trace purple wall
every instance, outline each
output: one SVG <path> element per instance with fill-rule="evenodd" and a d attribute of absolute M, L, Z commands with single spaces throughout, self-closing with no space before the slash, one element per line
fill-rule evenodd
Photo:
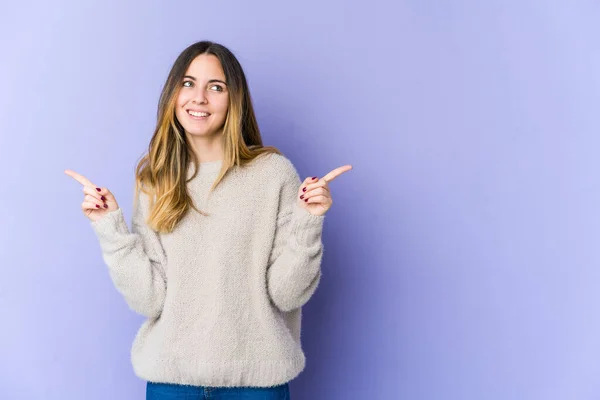
<path fill-rule="evenodd" d="M 223 43 L 237 54 L 247 73 L 265 142 L 280 148 L 294 162 L 302 176 L 321 175 L 347 162 L 355 168 L 331 184 L 334 203 L 325 225 L 323 279 L 317 293 L 304 309 L 303 338 L 308 367 L 292 384 L 292 399 L 529 400 L 600 399 L 600 317 L 596 307 L 600 300 L 600 179 L 597 175 L 600 121 L 600 7 L 591 1 L 462 1 L 276 2 L 125 2 L 113 0 L 94 3 L 61 0 L 54 2 L 4 2 L 0 7 L 0 264 L 0 399 L 55 400 L 142 399 L 145 383 L 134 376 L 129 361 L 130 344 L 143 319 L 132 313 L 111 284 L 96 238 L 79 208 L 83 195 L 79 185 L 62 172 L 70 167 L 113 191 L 130 220 L 135 162 L 146 148 L 153 129 L 159 92 L 174 58 L 190 43 L 206 38 Z"/>

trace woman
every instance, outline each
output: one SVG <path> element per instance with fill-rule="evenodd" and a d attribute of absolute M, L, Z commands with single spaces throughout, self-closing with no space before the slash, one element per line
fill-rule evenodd
<path fill-rule="evenodd" d="M 323 177 L 307 177 L 302 183 L 293 164 L 274 147 L 263 147 L 244 73 L 237 59 L 226 47 L 212 42 L 203 41 L 191 45 L 180 54 L 170 71 L 159 101 L 157 125 L 148 150 L 137 166 L 135 195 L 131 233 L 113 194 L 106 187 L 97 187 L 86 178 L 70 170 L 64 171 L 82 184 L 85 197 L 81 207 L 96 232 L 111 278 L 131 309 L 147 318 L 136 335 L 131 352 L 132 365 L 137 376 L 147 381 L 147 399 L 175 399 L 183 395 L 204 396 L 208 398 L 289 399 L 288 383 L 304 369 L 305 359 L 300 340 L 301 308 L 312 296 L 320 280 L 323 248 L 321 238 L 324 216 L 332 204 L 328 182 L 352 168 L 348 165 L 335 169 Z"/>

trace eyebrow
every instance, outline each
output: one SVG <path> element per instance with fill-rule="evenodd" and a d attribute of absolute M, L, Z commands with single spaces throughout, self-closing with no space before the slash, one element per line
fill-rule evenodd
<path fill-rule="evenodd" d="M 208 83 L 219 82 L 225 85 L 227 85 L 227 83 L 221 80 L 216 79 L 212 79 L 208 81 Z M 188 78 L 194 81 L 196 81 L 196 78 L 192 76 L 187 75 L 183 77 L 186 78 Z"/>

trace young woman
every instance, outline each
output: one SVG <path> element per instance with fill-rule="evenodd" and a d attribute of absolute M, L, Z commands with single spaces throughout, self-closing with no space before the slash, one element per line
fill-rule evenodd
<path fill-rule="evenodd" d="M 350 164 L 336 169 L 321 178 L 308 177 L 302 181 L 292 163 L 275 148 L 263 146 L 244 73 L 237 59 L 225 46 L 204 41 L 188 46 L 175 61 L 160 96 L 157 125 L 147 151 L 137 167 L 131 232 L 113 194 L 71 170 L 64 171 L 83 185 L 84 199 L 81 207 L 96 232 L 111 278 L 131 309 L 147 318 L 136 335 L 131 352 L 132 365 L 137 376 L 147 381 L 147 399 L 173 399 L 188 395 L 217 399 L 289 399 L 288 383 L 304 369 L 305 359 L 300 340 L 301 308 L 313 295 L 320 280 L 323 249 L 321 238 L 324 216 L 333 204 L 328 182 L 352 168 Z"/>

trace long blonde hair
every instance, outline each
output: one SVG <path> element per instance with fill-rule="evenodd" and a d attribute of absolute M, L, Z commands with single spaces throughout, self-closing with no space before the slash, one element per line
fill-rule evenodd
<path fill-rule="evenodd" d="M 194 179 L 198 171 L 199 161 L 194 152 L 188 144 L 185 132 L 175 115 L 175 105 L 184 76 L 191 62 L 200 54 L 212 54 L 218 58 L 224 71 L 229 93 L 228 111 L 223 130 L 224 157 L 220 173 L 209 191 L 210 194 L 234 166 L 244 166 L 259 156 L 266 153 L 282 154 L 277 148 L 270 146 L 264 147 L 256 119 L 245 75 L 240 64 L 232 52 L 222 45 L 208 41 L 200 41 L 189 46 L 178 56 L 171 69 L 161 93 L 158 108 L 156 127 L 147 152 L 138 163 L 136 169 L 136 179 L 135 202 L 139 201 L 139 191 L 146 193 L 150 199 L 150 206 L 146 223 L 151 229 L 163 233 L 170 233 L 191 208 L 203 215 L 207 214 L 197 209 L 187 190 L 187 171 L 191 161 L 195 165 Z"/>

